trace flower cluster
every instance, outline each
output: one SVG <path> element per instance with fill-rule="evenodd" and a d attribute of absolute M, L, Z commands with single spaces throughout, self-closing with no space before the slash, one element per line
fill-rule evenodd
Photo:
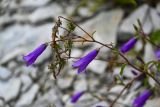
<path fill-rule="evenodd" d="M 47 68 L 51 69 L 55 78 L 59 75 L 61 70 L 65 65 L 68 59 L 72 58 L 74 58 L 70 56 L 71 54 L 72 46 L 74 42 L 79 42 L 78 39 L 83 39 L 83 42 L 88 42 L 97 43 L 101 45 L 102 45 L 100 49 L 95 49 L 90 52 L 86 55 L 74 62 L 72 65 L 73 68 L 78 68 L 77 74 L 79 74 L 85 71 L 87 67 L 97 56 L 101 48 L 103 47 L 109 48 L 112 52 L 119 55 L 115 55 L 110 62 L 110 58 L 106 59 L 108 60 L 109 59 L 108 63 L 108 68 L 112 70 L 113 70 L 114 67 L 120 66 L 122 65 L 121 69 L 120 74 L 123 75 L 123 71 L 126 65 L 136 69 L 131 71 L 136 77 L 130 82 L 128 84 L 124 84 L 122 80 L 121 81 L 122 85 L 128 86 L 132 85 L 133 81 L 138 80 L 142 80 L 148 76 L 155 80 L 160 86 L 160 82 L 151 74 L 154 72 L 148 72 L 147 68 L 148 69 L 155 65 L 159 67 L 160 64 L 155 61 L 149 62 L 146 63 L 141 56 L 136 55 L 136 60 L 137 58 L 139 62 L 137 62 L 133 60 L 130 61 L 124 54 L 128 52 L 134 47 L 137 42 L 139 38 L 142 39 L 142 43 L 143 47 L 142 46 L 142 51 L 144 51 L 146 43 L 148 39 L 148 38 L 145 39 L 146 36 L 140 37 L 134 37 L 130 38 L 127 42 L 122 45 L 119 50 L 115 49 L 112 45 L 107 45 L 95 40 L 92 35 L 91 35 L 87 33 L 80 27 L 72 22 L 68 25 L 68 29 L 65 31 L 68 31 L 67 35 L 63 35 L 63 36 L 58 35 L 58 30 L 61 26 L 61 22 L 60 18 L 62 18 L 68 21 L 71 21 L 67 19 L 62 17 L 59 17 L 59 19 L 55 26 L 53 27 L 52 32 L 52 38 L 51 42 L 50 42 L 42 44 L 34 50 L 28 54 L 24 56 L 23 57 L 24 62 L 25 60 L 27 66 L 34 64 L 38 57 L 44 52 L 48 45 L 48 43 L 50 43 L 51 48 L 53 48 L 55 53 L 54 54 L 52 62 Z M 145 90 L 136 98 L 135 98 L 132 104 L 133 107 L 143 107 L 152 94 L 152 90 Z M 74 30 L 75 29 L 75 25 L 85 32 L 91 39 L 91 40 L 86 39 L 80 36 L 70 35 Z M 87 91 L 80 91 L 75 93 L 71 98 L 71 103 L 76 103 L 86 92 L 90 92 L 89 88 Z M 123 93 L 124 90 L 128 88 L 129 87 L 125 87 L 118 96 L 111 104 L 110 107 L 113 107 L 114 104 Z M 160 60 L 160 50 L 159 50 L 155 52 L 155 55 L 158 60 Z M 125 61 L 119 63 L 119 56 Z M 137 34 L 142 31 L 140 30 L 136 27 Z M 119 78 L 116 78 L 114 82 L 116 83 Z M 105 106 L 98 105 L 95 107 L 103 107 Z M 96 96 L 95 97 L 100 99 L 101 100 L 102 99 Z M 139 34 L 146 35 L 143 33 L 141 33 Z M 137 73 L 138 70 L 141 73 Z M 151 66 L 149 65 L 154 64 Z M 141 52 L 140 50 L 139 53 Z"/>

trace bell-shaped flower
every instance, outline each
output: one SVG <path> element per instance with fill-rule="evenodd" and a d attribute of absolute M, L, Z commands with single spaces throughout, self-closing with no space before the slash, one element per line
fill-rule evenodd
<path fill-rule="evenodd" d="M 78 60 L 79 61 L 74 62 L 74 64 L 72 65 L 74 68 L 78 68 L 78 74 L 85 70 L 88 65 L 97 55 L 99 51 L 100 50 L 94 50 L 90 52 L 90 53 L 83 57 Z"/>
<path fill-rule="evenodd" d="M 48 45 L 47 43 L 43 43 L 45 44 L 41 44 L 40 46 L 30 53 L 24 56 L 23 57 L 24 62 L 25 61 L 27 66 L 31 65 L 35 62 L 39 55 L 40 56 L 41 55 Z"/>
<path fill-rule="evenodd" d="M 72 103 L 76 103 L 84 93 L 84 91 L 81 91 L 76 93 L 71 97 L 71 101 Z"/>
<path fill-rule="evenodd" d="M 121 47 L 120 50 L 122 53 L 125 53 L 129 51 L 133 48 L 137 41 L 137 38 L 134 37 L 132 38 Z"/>
<path fill-rule="evenodd" d="M 143 107 L 144 106 L 146 102 L 152 94 L 152 92 L 150 90 L 146 90 L 144 91 L 135 99 L 133 103 L 133 107 Z"/>
<path fill-rule="evenodd" d="M 158 60 L 160 60 L 160 50 L 159 50 L 155 52 L 155 55 Z"/>

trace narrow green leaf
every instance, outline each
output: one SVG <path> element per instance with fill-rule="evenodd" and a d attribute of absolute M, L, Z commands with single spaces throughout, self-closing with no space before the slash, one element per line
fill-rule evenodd
<path fill-rule="evenodd" d="M 120 71 L 120 75 L 123 75 L 124 69 L 126 65 L 127 64 L 123 64 Z"/>

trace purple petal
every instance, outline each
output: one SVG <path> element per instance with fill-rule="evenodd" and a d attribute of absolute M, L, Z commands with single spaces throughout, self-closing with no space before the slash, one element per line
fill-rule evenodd
<path fill-rule="evenodd" d="M 47 46 L 46 42 L 45 44 L 41 44 L 40 46 L 30 53 L 28 55 L 24 56 L 23 57 L 24 62 L 25 61 L 27 66 L 31 65 L 32 64 L 33 64 L 38 57 L 38 55 L 39 57 L 42 53 L 46 48 Z"/>
<path fill-rule="evenodd" d="M 135 99 L 133 103 L 133 107 L 143 107 L 146 102 L 152 94 L 153 93 L 149 90 L 146 90 L 144 91 Z"/>
<path fill-rule="evenodd" d="M 71 66 L 78 68 L 78 74 L 85 70 L 87 66 L 97 55 L 99 51 L 100 50 L 94 50 L 92 51 L 88 54 L 77 61 Z"/>
<path fill-rule="evenodd" d="M 81 65 L 78 70 L 78 74 L 84 71 L 89 63 L 85 63 Z"/>
<path fill-rule="evenodd" d="M 159 50 L 155 52 L 155 55 L 159 61 L 160 59 L 160 50 Z"/>
<path fill-rule="evenodd" d="M 123 53 L 125 53 L 129 51 L 133 48 L 137 41 L 138 40 L 134 37 L 132 38 L 120 48 L 120 51 Z"/>
<path fill-rule="evenodd" d="M 71 102 L 74 103 L 76 103 L 79 99 L 84 93 L 84 91 L 80 91 L 82 92 L 78 92 L 74 94 L 71 98 Z"/>
<path fill-rule="evenodd" d="M 85 56 L 81 58 L 72 65 L 74 67 L 78 67 L 82 64 L 88 60 L 92 60 L 97 56 L 98 52 L 98 50 L 94 50 L 92 51 L 88 54 Z"/>

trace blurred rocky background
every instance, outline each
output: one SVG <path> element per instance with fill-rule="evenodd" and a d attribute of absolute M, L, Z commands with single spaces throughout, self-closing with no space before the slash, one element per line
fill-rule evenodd
<path fill-rule="evenodd" d="M 86 0 L 0 0 L 0 107 L 96 107 L 96 105 L 102 105 L 106 107 L 108 106 L 121 90 L 125 86 L 121 85 L 115 85 L 114 87 L 110 88 L 113 82 L 113 76 L 118 74 L 120 67 L 115 67 L 112 72 L 107 69 L 108 63 L 104 61 L 95 61 L 90 64 L 87 70 L 88 74 L 81 74 L 77 76 L 77 71 L 70 66 L 74 60 L 70 61 L 62 71 L 57 80 L 54 79 L 52 74 L 49 70 L 47 66 L 51 60 L 51 49 L 47 48 L 45 52 L 41 55 L 33 66 L 27 67 L 22 59 L 22 56 L 30 52 L 40 44 L 50 40 L 52 27 L 53 27 L 58 16 L 61 16 L 71 18 L 86 30 L 87 32 L 92 33 L 95 31 L 95 38 L 103 43 L 114 43 L 114 45 L 118 47 L 123 42 L 127 40 L 134 35 L 135 31 L 132 24 L 137 24 L 137 18 L 142 22 L 145 34 L 160 36 L 160 4 L 159 0 Z M 131 88 L 131 93 L 126 93 L 119 99 L 117 105 L 114 107 L 131 107 L 132 101 L 137 93 L 136 89 L 142 84 L 140 82 L 136 82 Z M 70 97 L 74 92 L 89 89 L 95 94 L 103 96 L 106 99 L 100 101 L 92 96 L 91 94 L 87 93 L 83 96 L 78 103 L 74 104 L 70 103 Z M 72 52 L 72 56 L 80 57 L 84 55 L 88 52 L 93 49 L 94 45 L 84 47 L 80 44 L 76 44 L 77 47 L 74 48 Z M 151 60 L 154 58 L 152 45 L 148 44 L 145 49 L 145 61 Z M 126 81 L 135 76 L 130 72 L 132 68 L 126 66 L 124 74 Z M 156 99 L 149 101 L 145 107 L 158 107 L 160 99 L 156 98 Z M 76 31 L 77 35 L 85 36 L 85 34 L 80 31 Z M 136 47 L 137 50 L 142 46 L 140 42 Z M 110 54 L 103 53 L 102 57 Z M 152 80 L 150 84 L 155 84 Z"/>

